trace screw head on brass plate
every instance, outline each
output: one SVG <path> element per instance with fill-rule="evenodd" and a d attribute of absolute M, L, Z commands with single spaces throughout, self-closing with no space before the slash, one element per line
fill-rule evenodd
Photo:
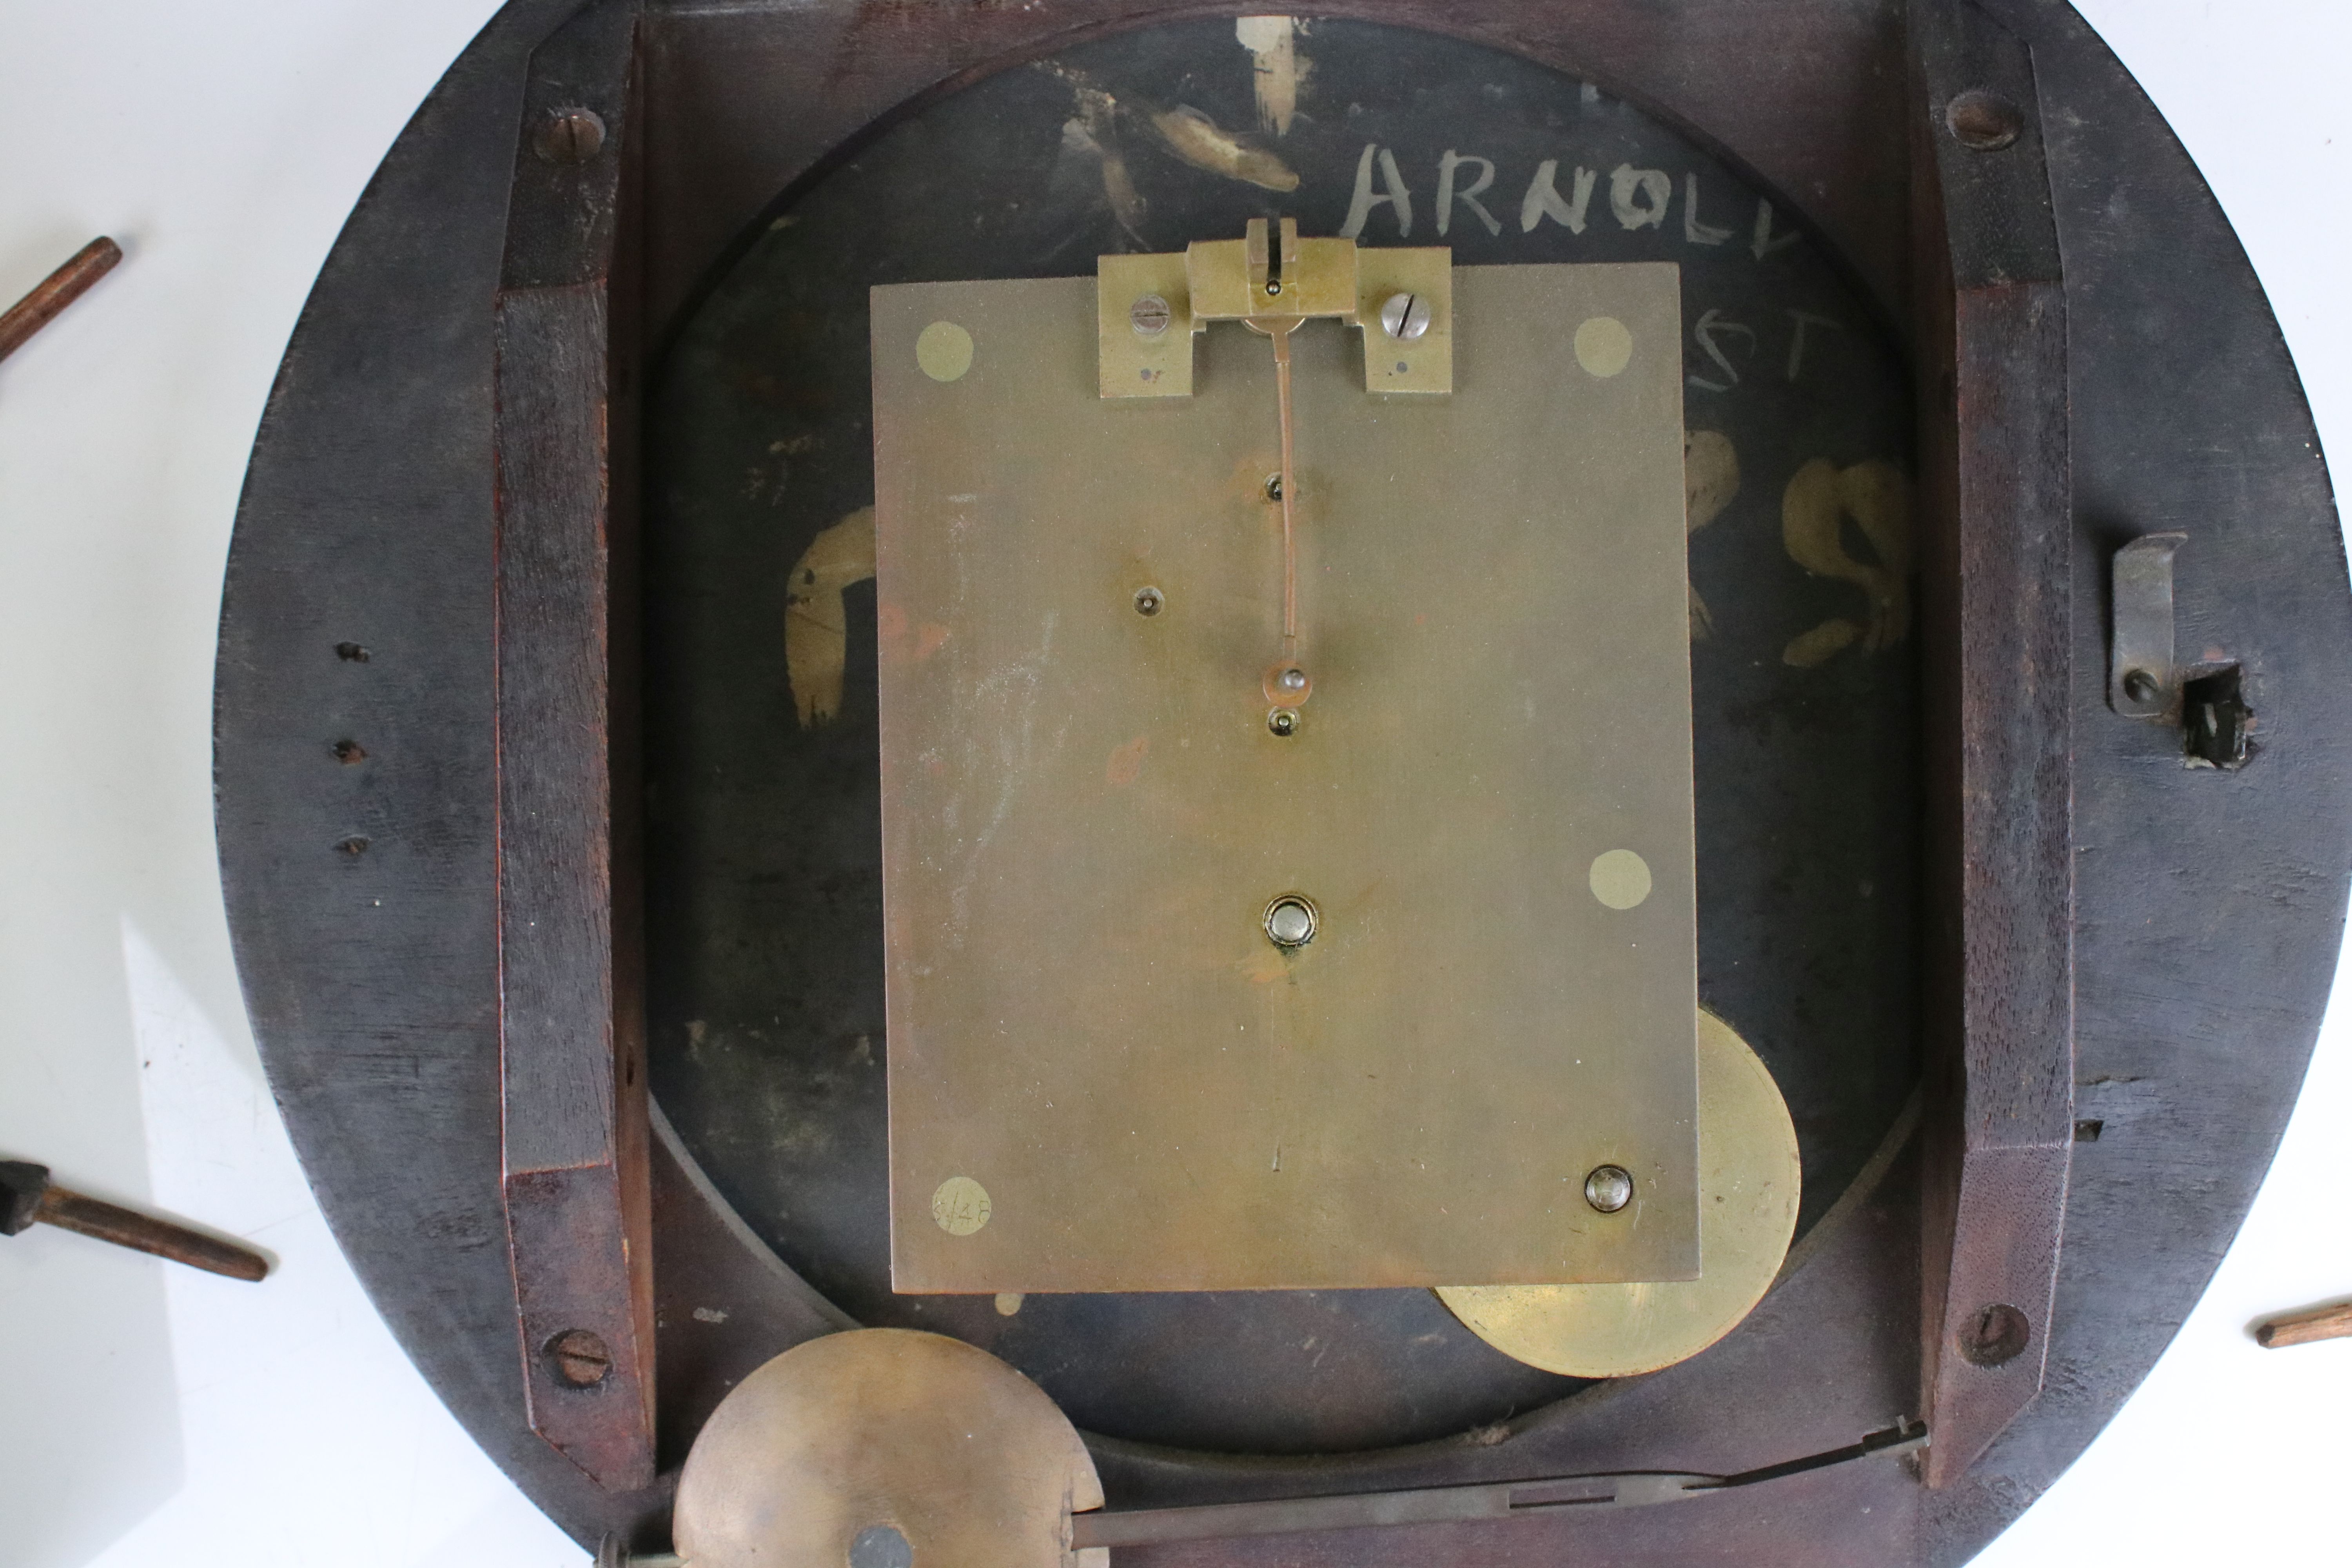
<path fill-rule="evenodd" d="M 1163 593 L 1155 587 L 1147 586 L 1138 590 L 1133 596 L 1134 606 L 1139 614 L 1147 617 L 1158 615 L 1165 604 Z"/>
<path fill-rule="evenodd" d="M 1426 334 L 1432 320 L 1427 298 L 1412 293 L 1397 293 L 1390 297 L 1382 305 L 1380 315 L 1381 328 L 1388 337 L 1402 341 L 1414 341 Z"/>
<path fill-rule="evenodd" d="M 1436 1293 L 1459 1320 L 1488 1344 L 1523 1363 L 1563 1375 L 1605 1379 L 1652 1372 L 1695 1355 L 1729 1332 L 1762 1300 L 1787 1257 L 1801 1191 L 1797 1139 L 1786 1105 L 1763 1062 L 1727 1026 L 1702 1009 L 1697 1016 L 1700 1278 L 1696 1280 L 1593 1285 L 1444 1287 Z"/>
<path fill-rule="evenodd" d="M 1265 912 L 1264 922 L 1267 936 L 1277 946 L 1287 949 L 1302 947 L 1314 939 L 1318 922 L 1317 911 L 1311 902 L 1297 895 L 1285 895 L 1273 901 Z"/>
<path fill-rule="evenodd" d="M 556 1335 L 546 1346 L 546 1355 L 557 1375 L 564 1384 L 576 1388 L 591 1388 L 602 1383 L 609 1373 L 611 1358 L 605 1341 L 591 1331 L 574 1329 Z"/>
<path fill-rule="evenodd" d="M 1171 310 L 1168 300 L 1157 294 L 1147 294 L 1137 299 L 1130 307 L 1129 319 L 1132 329 L 1139 337 L 1158 337 L 1166 333 L 1171 320 Z"/>
<path fill-rule="evenodd" d="M 1262 673 L 1262 691 L 1265 700 L 1277 707 L 1295 708 L 1303 706 L 1314 693 L 1314 679 L 1302 666 L 1284 659 L 1266 667 Z"/>
<path fill-rule="evenodd" d="M 1287 737 L 1297 732 L 1301 720 L 1297 710 L 1290 708 L 1277 708 L 1270 711 L 1268 718 L 1268 728 L 1276 736 Z"/>
<path fill-rule="evenodd" d="M 1613 1164 L 1605 1164 L 1596 1168 L 1587 1175 L 1584 1184 L 1584 1194 L 1589 1205 L 1599 1213 L 1614 1214 L 1624 1209 L 1633 1197 L 1633 1182 L 1629 1173 Z"/>

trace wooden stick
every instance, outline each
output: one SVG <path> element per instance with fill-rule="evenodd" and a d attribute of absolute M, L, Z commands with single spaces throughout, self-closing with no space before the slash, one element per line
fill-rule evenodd
<path fill-rule="evenodd" d="M 268 1261 L 248 1248 L 53 1185 L 47 1189 L 33 1217 L 36 1221 L 224 1276 L 248 1281 L 259 1281 L 268 1274 Z"/>
<path fill-rule="evenodd" d="M 2352 1337 L 2352 1301 L 2304 1312 L 2277 1317 L 2260 1326 L 2254 1334 L 2258 1343 L 2266 1348 L 2279 1348 L 2332 1339 Z"/>
<path fill-rule="evenodd" d="M 114 240 L 103 236 L 90 242 L 4 314 L 0 314 L 0 360 L 5 359 L 120 262 L 123 254 Z"/>

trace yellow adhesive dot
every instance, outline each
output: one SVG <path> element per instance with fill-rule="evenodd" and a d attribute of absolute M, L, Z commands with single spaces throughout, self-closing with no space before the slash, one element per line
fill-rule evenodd
<path fill-rule="evenodd" d="M 932 379 L 944 383 L 958 380 L 969 371 L 973 359 L 973 342 L 968 331 L 954 322 L 942 321 L 930 323 L 919 336 L 915 351 L 919 367 Z"/>
<path fill-rule="evenodd" d="M 1614 377 L 1629 365 L 1633 345 L 1632 336 L 1622 322 L 1612 317 L 1598 316 L 1585 320 L 1575 332 L 1574 346 L 1579 363 L 1589 373 L 1598 378 Z"/>
<path fill-rule="evenodd" d="M 1012 1317 L 1019 1312 L 1024 1301 L 1024 1294 L 1020 1292 L 998 1292 L 994 1299 L 995 1310 L 1000 1316 Z"/>
<path fill-rule="evenodd" d="M 1595 858 L 1590 868 L 1589 885 L 1595 898 L 1607 908 L 1622 910 L 1633 909 L 1646 900 L 1653 889 L 1652 872 L 1642 857 L 1629 849 L 1613 849 Z"/>
<path fill-rule="evenodd" d="M 992 1214 L 992 1205 L 986 1189 L 975 1180 L 957 1174 L 941 1183 L 931 1196 L 930 1210 L 935 1222 L 951 1236 L 964 1237 L 976 1233 L 987 1225 Z"/>

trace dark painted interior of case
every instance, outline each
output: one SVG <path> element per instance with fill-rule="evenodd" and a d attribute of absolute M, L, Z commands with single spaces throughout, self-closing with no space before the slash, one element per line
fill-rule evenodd
<path fill-rule="evenodd" d="M 796 721 L 782 628 L 794 565 L 817 532 L 874 500 L 866 289 L 884 282 L 1089 274 L 1101 252 L 1182 249 L 1191 238 L 1238 234 L 1247 217 L 1295 216 L 1307 235 L 1342 228 L 1366 144 L 1391 150 L 1413 201 L 1409 234 L 1390 206 L 1372 210 L 1362 242 L 1450 244 L 1456 263 L 1667 260 L 1682 265 L 1688 346 L 1687 427 L 1727 436 L 1740 460 L 1737 497 L 1691 540 L 1692 582 L 1706 608 L 1693 654 L 1702 999 L 1764 1055 L 1801 1130 L 1808 1225 L 1841 1193 L 1894 1121 L 1916 1075 L 1916 672 L 1910 637 L 1800 668 L 1783 660 L 1788 643 L 1825 622 L 1871 618 L 1861 586 L 1809 573 L 1782 548 L 1780 496 L 1803 464 L 1908 463 L 1908 384 L 1869 306 L 1804 242 L 1755 255 L 1756 190 L 1622 102 L 1497 51 L 1385 27 L 1326 22 L 1297 42 L 1307 67 L 1296 124 L 1268 146 L 1299 178 L 1285 195 L 1180 162 L 1150 124 L 1180 104 L 1226 128 L 1254 128 L 1253 59 L 1222 19 L 1128 33 L 987 79 L 891 130 L 777 213 L 686 324 L 648 387 L 649 1059 L 656 1095 L 713 1182 L 792 1266 L 863 1323 L 931 1328 L 982 1344 L 1035 1378 L 1084 1428 L 1129 1439 L 1232 1453 L 1336 1452 L 1423 1441 L 1510 1417 L 1575 1387 L 1486 1347 L 1424 1289 L 1034 1297 L 1007 1319 L 985 1298 L 890 1294 L 873 583 L 847 593 L 847 668 L 838 716 L 810 726 Z M 1581 235 L 1550 219 L 1523 233 L 1519 198 L 1548 158 L 1566 195 L 1580 165 L 1598 173 Z M 1485 196 L 1437 211 L 1439 159 L 1452 150 L 1493 164 Z M 1663 224 L 1651 189 L 1612 205 L 1612 170 L 1664 171 Z M 1105 160 L 1116 159 L 1137 199 L 1118 212 L 1106 195 Z M 1086 132 L 1084 92 L 1107 93 L 1122 108 Z M 1475 497 L 1433 527 L 1477 528 Z M 1852 521 L 1853 553 L 1879 565 Z"/>

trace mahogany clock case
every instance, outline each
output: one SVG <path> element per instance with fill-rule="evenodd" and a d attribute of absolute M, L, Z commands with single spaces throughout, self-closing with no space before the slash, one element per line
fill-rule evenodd
<path fill-rule="evenodd" d="M 1198 167 L 1148 128 L 1156 110 L 1253 132 L 1252 73 L 1227 12 L 1048 0 L 1022 9 L 651 5 L 637 17 L 644 190 L 646 907 L 661 1445 L 666 1472 L 731 1382 L 800 1338 L 852 1321 L 930 1327 L 981 1343 L 1033 1375 L 1089 1434 L 1113 1508 L 1647 1466 L 1730 1471 L 1849 1442 L 1917 1405 L 1917 1172 L 1897 1126 L 1918 1074 L 1918 662 L 1859 550 L 1843 579 L 1790 544 L 1784 515 L 1801 469 L 1912 465 L 1907 70 L 1900 4 L 1334 5 L 1302 35 L 1298 120 L 1263 142 L 1297 179 L 1288 193 Z M 1748 1324 L 1698 1360 L 1641 1381 L 1580 1387 L 1496 1356 L 1420 1291 L 1032 1299 L 1009 1318 L 986 1300 L 887 1291 L 871 585 L 846 585 L 847 663 L 833 722 L 802 723 L 784 658 L 785 580 L 816 533 L 871 500 L 864 293 L 881 281 L 1083 274 L 1102 250 L 1175 248 L 1277 212 L 1326 234 L 1348 222 L 1365 146 L 1391 149 L 1415 205 L 1411 242 L 1453 245 L 1457 261 L 1675 259 L 1684 267 L 1687 422 L 1736 454 L 1737 485 L 1691 536 L 1702 998 L 1757 1045 L 1796 1114 L 1808 1189 L 1795 1266 Z M 2078 1130 L 2045 1391 L 1961 1484 L 1932 1494 L 1893 1462 L 1791 1481 L 1769 1501 L 1131 1552 L 1137 1562 L 1549 1561 L 1958 1562 L 1975 1552 L 2073 1459 L 2163 1350 L 2235 1230 L 2292 1106 L 2332 973 L 2346 895 L 2347 594 L 2331 495 L 2293 370 L 2252 272 L 2193 167 L 2116 62 L 2063 5 L 1992 6 L 2033 48 L 2072 323 Z M 396 1333 L 488 1453 L 581 1540 L 616 1527 L 658 1541 L 665 1492 L 604 1493 L 528 1429 L 499 1185 L 492 594 L 491 329 L 529 56 L 581 7 L 515 0 L 450 70 L 372 183 L 309 302 L 257 442 L 229 569 L 217 692 L 219 835 L 239 966 L 271 1079 L 329 1218 Z M 2237 770 L 2187 767 L 2179 729 L 2120 719 L 2105 702 L 2105 562 L 2125 539 L 2180 529 L 2179 640 L 2237 663 L 2260 750 Z M 1522 198 L 1549 158 L 1562 197 L 1595 171 L 1580 233 Z M 1365 244 L 1407 239 L 1394 205 L 1367 213 Z M 1129 105 L 1090 123 L 1089 91 Z"/>

